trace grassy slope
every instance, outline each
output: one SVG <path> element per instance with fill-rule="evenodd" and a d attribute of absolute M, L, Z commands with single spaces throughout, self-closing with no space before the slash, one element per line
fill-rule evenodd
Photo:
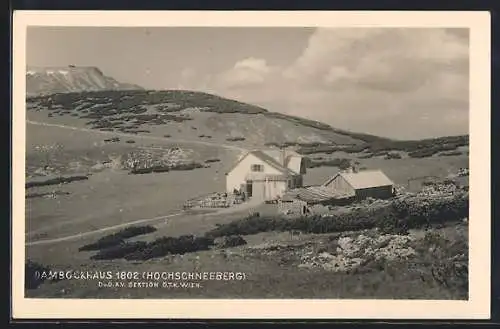
<path fill-rule="evenodd" d="M 268 111 L 260 107 L 205 93 L 179 90 L 155 91 L 137 91 L 107 91 L 57 94 L 50 96 L 28 98 L 28 109 L 41 110 L 50 117 L 46 119 L 54 123 L 68 117 L 85 119 L 87 126 L 98 129 L 110 129 L 116 131 L 147 133 L 177 137 L 222 141 L 237 137 L 246 138 L 239 144 L 256 146 L 286 144 L 296 144 L 305 153 L 317 153 L 321 150 L 355 145 L 352 151 L 368 150 L 372 152 L 383 150 L 399 150 L 428 153 L 432 151 L 449 151 L 468 144 L 468 136 L 447 137 L 415 141 L 397 141 L 366 134 L 354 133 L 334 128 L 323 123 L 315 121 Z"/>
<path fill-rule="evenodd" d="M 129 112 L 135 109 L 146 109 L 146 114 L 155 113 L 190 116 L 192 120 L 169 120 L 165 123 L 155 124 L 153 117 L 144 117 L 138 129 L 151 130 L 130 136 L 138 143 L 128 146 L 123 137 L 120 143 L 106 145 L 102 143 L 104 136 L 87 132 L 55 129 L 31 125 L 27 128 L 27 166 L 38 166 L 46 154 L 36 150 L 35 146 L 59 144 L 64 148 L 55 157 L 65 166 L 75 162 L 83 162 L 82 155 L 93 162 L 105 160 L 112 154 L 119 154 L 139 146 L 150 146 L 152 142 L 141 139 L 140 135 L 169 136 L 173 138 L 210 141 L 216 143 L 232 143 L 244 146 L 261 146 L 265 143 L 295 141 L 297 136 L 312 136 L 310 140 L 322 141 L 317 145 L 301 145 L 321 154 L 321 147 L 332 147 L 333 143 L 363 145 L 380 148 L 417 148 L 423 146 L 421 142 L 396 142 L 368 135 L 354 134 L 337 130 L 322 124 L 272 113 L 254 106 L 223 99 L 213 95 L 180 91 L 170 91 L 154 93 L 129 92 L 102 92 L 57 95 L 50 97 L 31 98 L 28 103 L 28 119 L 84 127 L 93 127 L 85 122 L 137 114 Z M 27 201 L 27 228 L 30 237 L 47 238 L 63 236 L 151 216 L 163 215 L 175 210 L 187 197 L 222 188 L 224 183 L 223 171 L 234 159 L 235 153 L 205 146 L 190 146 L 201 160 L 214 156 L 223 160 L 207 169 L 202 169 L 191 172 L 131 176 L 111 171 L 101 172 L 87 181 L 62 186 L 71 194 L 54 199 L 33 199 Z M 194 257 L 199 256 L 199 267 L 204 270 L 244 271 L 251 274 L 251 279 L 243 284 L 213 283 L 203 291 L 203 297 L 350 297 L 443 298 L 443 291 L 436 287 L 422 287 L 418 278 L 393 276 L 384 273 L 355 276 L 342 276 L 304 271 L 296 268 L 284 268 L 275 263 L 257 259 L 223 259 L 212 252 L 201 252 L 178 259 L 167 267 L 171 270 L 193 270 Z M 135 265 L 130 263 L 112 262 L 95 263 L 88 260 L 88 254 L 76 252 L 80 246 L 98 239 L 99 235 L 83 239 L 26 248 L 29 257 L 58 269 L 76 267 L 99 270 L 165 270 L 165 261 L 161 260 Z M 407 177 L 416 174 L 434 174 L 444 176 L 451 170 L 467 166 L 467 156 L 463 154 L 459 156 L 393 159 L 389 161 L 379 157 L 360 159 L 361 165 L 370 168 L 381 168 L 398 183 L 404 184 Z M 39 296 L 106 297 L 119 296 L 142 297 L 192 297 L 196 293 L 187 291 L 133 290 L 120 292 L 99 289 L 91 284 L 72 281 L 45 285 L 31 293 Z M 222 216 L 184 216 L 157 226 L 159 230 L 145 239 L 166 235 L 174 236 L 188 233 L 201 234 L 210 229 L 217 223 L 224 223 L 237 218 L 240 214 L 229 214 Z M 334 168 L 323 167 L 309 170 L 305 183 L 318 183 L 335 172 Z M 422 143 L 431 147 L 456 142 L 457 138 L 446 138 Z M 164 141 L 155 141 L 153 146 L 176 147 L 166 137 Z M 226 138 L 240 134 L 247 139 L 240 142 L 228 142 Z M 200 106 L 201 111 L 192 113 L 183 109 Z M 357 156 L 337 151 L 330 156 Z M 78 118 L 92 113 L 98 114 L 93 118 Z M 110 100 L 112 104 L 95 108 L 95 104 L 104 104 Z M 318 282 L 314 286 L 306 282 Z M 459 144 L 466 140 L 458 138 Z"/>
<path fill-rule="evenodd" d="M 156 288 L 132 289 L 123 288 L 109 289 L 99 288 L 96 280 L 84 281 L 72 280 L 53 283 L 46 283 L 36 290 L 28 291 L 28 297 L 115 298 L 119 296 L 123 298 L 366 298 L 389 299 L 462 299 L 467 298 L 456 291 L 446 289 L 429 280 L 422 282 L 418 271 L 414 269 L 411 263 L 396 264 L 388 269 L 366 273 L 346 274 L 301 269 L 296 266 L 280 264 L 280 257 L 262 257 L 257 254 L 250 254 L 239 247 L 230 249 L 230 255 L 225 258 L 219 250 L 204 251 L 138 263 L 116 260 L 112 262 L 93 262 L 88 260 L 89 253 L 76 251 L 84 243 L 65 243 L 68 253 L 73 251 L 74 257 L 65 257 L 65 260 L 45 264 L 56 270 L 86 269 L 93 271 L 134 271 L 142 273 L 144 271 L 172 272 L 213 271 L 242 272 L 246 274 L 246 281 L 214 281 L 204 282 L 202 287 L 197 289 L 161 289 Z M 290 242 L 288 233 L 267 232 L 245 237 L 250 245 L 258 245 L 271 241 Z M 459 232 L 453 225 L 437 230 L 450 241 L 461 241 L 468 232 Z M 316 242 L 327 235 L 304 235 L 298 240 Z M 42 256 L 39 250 L 30 251 L 36 261 L 48 260 L 46 251 Z M 51 250 L 60 254 L 62 248 L 53 246 Z M 422 236 L 424 232 L 412 231 L 414 236 Z M 213 219 L 219 223 L 222 219 Z M 430 271 L 420 267 L 420 270 Z"/>

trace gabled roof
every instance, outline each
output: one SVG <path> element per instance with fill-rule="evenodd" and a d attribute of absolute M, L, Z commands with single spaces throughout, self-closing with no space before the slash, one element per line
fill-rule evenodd
<path fill-rule="evenodd" d="M 279 160 L 281 152 L 276 150 L 254 150 L 247 153 L 240 158 L 228 171 L 228 172 L 232 171 L 235 167 L 249 155 L 251 154 L 257 157 L 261 160 L 274 168 L 284 174 L 291 175 L 296 175 L 300 173 L 295 171 L 288 167 L 283 167 Z M 284 163 L 288 166 L 292 160 L 294 162 L 296 161 L 291 159 L 300 156 L 298 153 L 291 151 L 286 151 L 287 157 Z"/>
<path fill-rule="evenodd" d="M 339 176 L 343 177 L 354 189 L 362 189 L 382 186 L 395 185 L 381 170 L 367 170 L 354 173 L 349 173 L 341 172 L 327 180 L 323 185 L 327 185 Z"/>
<path fill-rule="evenodd" d="M 309 187 L 304 187 L 287 191 L 283 196 L 282 200 L 300 200 L 304 201 L 308 203 L 317 203 L 334 199 L 340 199 L 353 197 L 355 193 L 349 193 L 333 191 L 323 186 L 307 186 Z"/>

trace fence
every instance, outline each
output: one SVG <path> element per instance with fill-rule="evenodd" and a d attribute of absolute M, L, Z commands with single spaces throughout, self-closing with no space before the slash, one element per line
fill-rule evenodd
<path fill-rule="evenodd" d="M 184 209 L 201 208 L 228 208 L 234 205 L 242 203 L 244 201 L 239 197 L 233 194 L 219 193 L 213 193 L 206 195 L 202 196 L 189 200 L 184 203 Z"/>

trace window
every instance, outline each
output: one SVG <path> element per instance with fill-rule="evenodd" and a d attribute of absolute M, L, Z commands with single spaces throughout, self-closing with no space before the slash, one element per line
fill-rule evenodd
<path fill-rule="evenodd" d="M 251 165 L 251 171 L 256 172 L 260 172 L 264 171 L 264 166 L 260 164 L 255 164 Z"/>

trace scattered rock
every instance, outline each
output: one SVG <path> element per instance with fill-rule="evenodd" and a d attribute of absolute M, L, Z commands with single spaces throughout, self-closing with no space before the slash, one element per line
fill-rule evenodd
<path fill-rule="evenodd" d="M 415 250 L 408 245 L 414 238 L 409 236 L 393 235 L 381 235 L 377 237 L 371 237 L 361 234 L 356 237 L 346 236 L 339 238 L 337 242 L 338 246 L 335 254 L 325 251 L 315 254 L 311 249 L 303 250 L 300 256 L 299 268 L 323 268 L 324 270 L 338 272 L 347 272 L 358 268 L 363 264 L 370 260 L 389 260 L 408 259 L 416 254 Z"/>

